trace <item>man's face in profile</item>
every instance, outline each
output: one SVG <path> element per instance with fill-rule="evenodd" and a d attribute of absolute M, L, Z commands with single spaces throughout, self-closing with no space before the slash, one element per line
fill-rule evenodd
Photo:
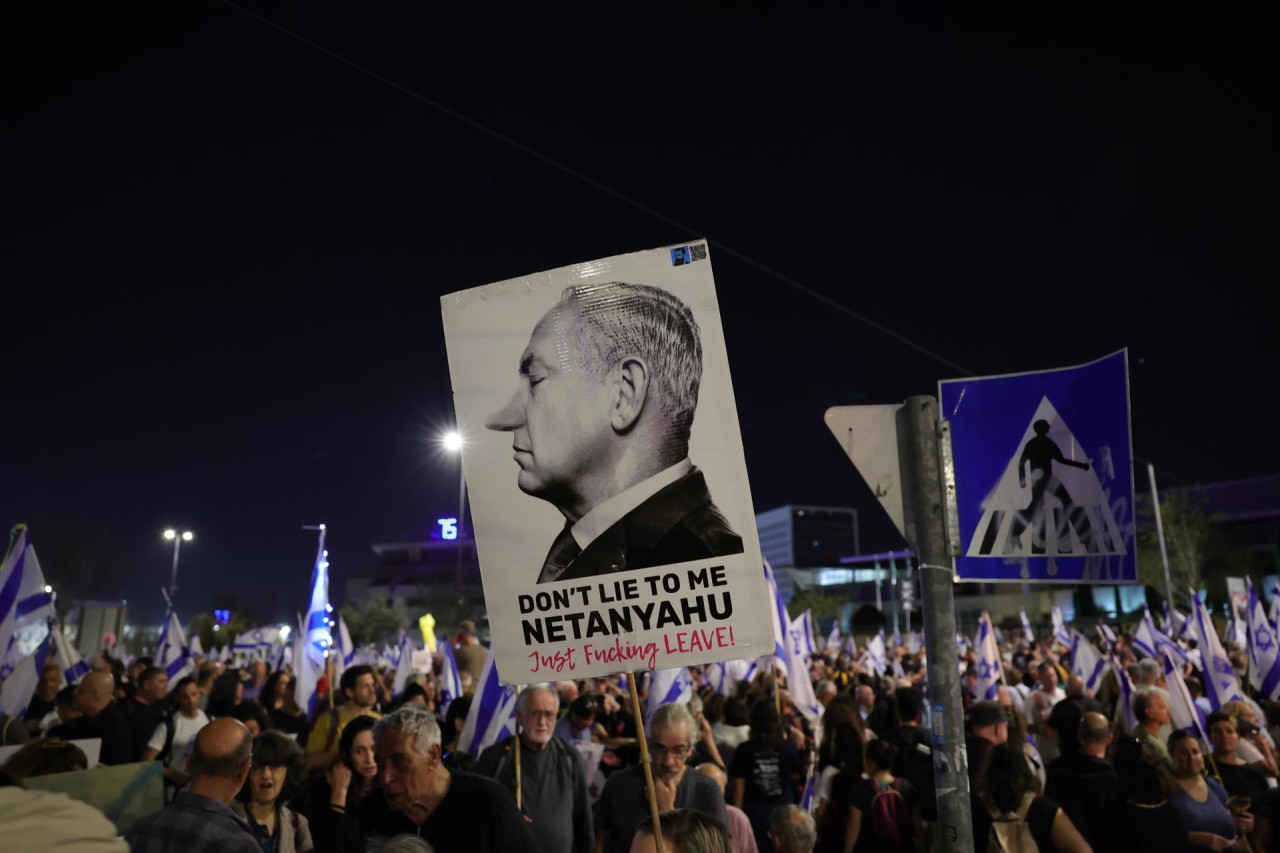
<path fill-rule="evenodd" d="M 521 491 L 560 506 L 570 505 L 581 490 L 581 484 L 592 472 L 600 469 L 607 453 L 607 440 L 611 438 L 609 384 L 588 377 L 581 365 L 575 312 L 559 304 L 539 321 L 520 360 L 518 387 L 505 406 L 485 419 L 487 429 L 513 432 L 514 459 L 519 467 L 517 482 Z"/>

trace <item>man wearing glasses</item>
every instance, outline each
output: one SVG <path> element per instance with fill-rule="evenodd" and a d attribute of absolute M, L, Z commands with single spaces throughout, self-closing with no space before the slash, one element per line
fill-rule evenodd
<path fill-rule="evenodd" d="M 684 705 L 674 703 L 659 706 L 648 723 L 648 746 L 659 811 L 690 809 L 708 815 L 727 828 L 725 800 L 721 790 L 714 780 L 697 772 L 689 772 L 686 762 L 692 751 L 695 728 L 693 718 Z M 612 773 L 599 799 L 596 853 L 625 853 L 629 852 L 638 824 L 651 814 L 645 791 L 644 768 L 639 765 Z"/>
<path fill-rule="evenodd" d="M 517 699 L 515 715 L 520 739 L 521 810 L 528 819 L 540 853 L 591 853 L 594 842 L 591 812 L 582 760 L 576 749 L 554 734 L 559 706 L 559 695 L 548 686 L 536 685 L 524 689 Z M 489 747 L 479 757 L 475 772 L 493 779 L 514 794 L 516 790 L 514 737 L 509 737 Z"/>

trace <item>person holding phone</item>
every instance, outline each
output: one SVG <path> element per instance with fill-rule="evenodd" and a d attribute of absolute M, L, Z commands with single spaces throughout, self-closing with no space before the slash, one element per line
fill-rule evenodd
<path fill-rule="evenodd" d="M 1260 799 L 1268 790 L 1265 774 L 1244 762 L 1237 754 L 1240 737 L 1237 726 L 1237 719 L 1221 711 L 1216 711 L 1208 716 L 1206 724 L 1213 747 L 1212 756 L 1223 785 L 1228 794 L 1245 798 L 1251 802 Z"/>
<path fill-rule="evenodd" d="M 1170 800 L 1186 822 L 1189 844 L 1213 850 L 1249 851 L 1247 837 L 1253 826 L 1253 819 L 1248 813 L 1248 803 L 1237 797 L 1230 797 L 1219 782 L 1204 775 L 1204 760 L 1199 741 L 1186 731 L 1176 731 L 1169 737 L 1168 748 L 1174 764 L 1174 776 L 1182 790 Z M 1237 807 L 1238 814 L 1229 807 L 1229 802 Z"/>

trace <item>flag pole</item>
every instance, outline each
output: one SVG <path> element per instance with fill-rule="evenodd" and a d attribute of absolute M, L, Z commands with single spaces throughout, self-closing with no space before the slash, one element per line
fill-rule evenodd
<path fill-rule="evenodd" d="M 515 762 L 515 780 L 516 784 L 515 797 L 518 811 L 522 808 L 522 784 L 521 761 L 521 729 L 517 715 L 515 726 L 514 748 Z M 516 697 L 516 706 L 518 707 L 521 685 L 515 685 Z"/>
<path fill-rule="evenodd" d="M 1153 463 L 1148 463 L 1147 468 L 1153 504 L 1153 509 L 1162 560 L 1166 592 L 1166 597 L 1171 609 L 1175 606 L 1172 590 L 1171 577 L 1166 542 L 1163 530 L 1161 512 L 1156 484 L 1154 467 Z"/>
<path fill-rule="evenodd" d="M 629 692 L 633 706 L 633 711 L 638 721 L 637 732 L 647 793 L 649 801 L 655 841 L 655 849 L 659 851 L 665 850 L 661 834 L 660 817 L 649 754 L 644 716 L 640 703 L 636 686 L 638 673 L 631 673 L 627 678 Z"/>

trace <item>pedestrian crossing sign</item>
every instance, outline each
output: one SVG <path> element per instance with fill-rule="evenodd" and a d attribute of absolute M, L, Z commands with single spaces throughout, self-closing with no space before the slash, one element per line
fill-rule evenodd
<path fill-rule="evenodd" d="M 939 392 L 944 419 L 948 422 L 955 489 L 954 512 L 960 537 L 956 568 L 958 580 L 991 582 L 1136 583 L 1133 509 L 1134 501 L 1126 350 L 1097 361 L 1066 369 L 940 382 Z"/>

